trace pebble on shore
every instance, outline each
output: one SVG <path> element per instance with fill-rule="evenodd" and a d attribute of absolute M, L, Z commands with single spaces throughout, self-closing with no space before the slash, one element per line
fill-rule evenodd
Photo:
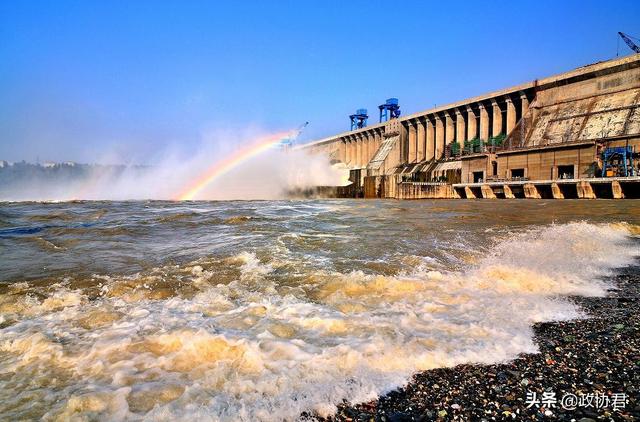
<path fill-rule="evenodd" d="M 463 365 L 426 371 L 415 375 L 405 387 L 393 391 L 372 402 L 354 405 L 347 403 L 340 405 L 336 414 L 328 421 L 379 421 L 390 422 L 446 420 L 463 421 L 524 420 L 534 421 L 554 420 L 588 422 L 593 421 L 640 421 L 640 266 L 623 269 L 615 277 L 616 288 L 611 290 L 607 297 L 599 298 L 572 297 L 591 317 L 587 319 L 559 322 L 542 323 L 534 326 L 535 338 L 541 353 L 522 355 L 512 362 L 490 365 Z M 612 405 L 596 407 L 594 403 L 566 410 L 561 404 L 561 398 L 568 394 L 590 397 L 624 394 L 627 400 L 623 408 L 613 409 Z M 530 405 L 526 395 L 535 393 L 539 400 L 545 392 L 555 393 L 556 405 Z M 311 415 L 302 415 L 302 419 L 322 420 Z"/>

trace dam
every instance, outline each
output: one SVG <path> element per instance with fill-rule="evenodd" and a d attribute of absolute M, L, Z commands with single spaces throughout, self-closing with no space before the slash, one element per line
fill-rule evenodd
<path fill-rule="evenodd" d="M 349 169 L 351 185 L 334 190 L 337 197 L 411 199 L 434 198 L 577 198 L 584 199 L 607 198 L 640 198 L 640 53 L 630 56 L 588 65 L 560 74 L 532 81 L 486 94 L 363 127 L 352 126 L 352 130 L 299 146 L 311 154 L 324 154 L 333 164 L 340 163 Z"/>

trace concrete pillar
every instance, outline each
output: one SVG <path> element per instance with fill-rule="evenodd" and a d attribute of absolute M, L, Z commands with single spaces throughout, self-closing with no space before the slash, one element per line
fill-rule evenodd
<path fill-rule="evenodd" d="M 371 154 L 370 161 L 373 160 L 373 159 L 377 152 L 378 148 L 378 141 L 379 137 L 378 132 L 379 131 L 375 130 L 372 135 L 372 143 L 371 145 L 372 149 Z"/>
<path fill-rule="evenodd" d="M 376 128 L 375 133 L 374 152 L 372 158 L 373 159 L 377 153 L 382 143 L 382 132 Z"/>
<path fill-rule="evenodd" d="M 494 137 L 500 134 L 502 130 L 502 115 L 501 110 L 496 100 L 492 98 L 491 102 L 492 106 L 492 119 L 493 117 L 492 135 L 490 136 Z"/>
<path fill-rule="evenodd" d="M 407 163 L 415 163 L 417 160 L 417 145 L 416 126 L 414 122 L 407 122 L 408 126 L 408 158 Z"/>
<path fill-rule="evenodd" d="M 423 121 L 418 120 L 417 123 L 417 161 L 424 161 L 425 159 L 426 148 L 425 125 Z"/>
<path fill-rule="evenodd" d="M 358 160 L 358 143 L 355 137 L 356 136 L 350 136 L 351 144 L 351 168 L 355 168 L 357 164 Z"/>
<path fill-rule="evenodd" d="M 476 197 L 474 193 L 473 192 L 470 187 L 466 186 L 465 187 L 465 195 L 467 199 L 475 199 Z"/>
<path fill-rule="evenodd" d="M 467 116 L 467 127 L 468 129 L 466 135 L 466 140 L 470 140 L 474 138 L 476 135 L 477 130 L 476 121 L 476 116 L 473 110 L 470 106 L 466 106 Z"/>
<path fill-rule="evenodd" d="M 620 183 L 616 180 L 615 180 L 611 182 L 611 187 L 612 191 L 613 199 L 622 199 L 624 198 L 624 194 L 621 187 Z"/>
<path fill-rule="evenodd" d="M 442 119 L 436 115 L 435 118 L 435 149 L 434 158 L 437 160 L 443 157 L 444 150 L 445 144 L 445 140 L 444 125 Z"/>
<path fill-rule="evenodd" d="M 530 183 L 528 183 L 523 185 L 525 197 L 528 199 L 541 199 L 541 197 L 535 185 Z"/>
<path fill-rule="evenodd" d="M 454 121 L 452 116 L 450 112 L 445 112 L 446 127 L 445 132 L 445 145 L 448 145 L 454 141 L 455 130 Z"/>
<path fill-rule="evenodd" d="M 377 151 L 376 143 L 377 141 L 377 135 L 376 131 L 375 131 L 371 133 L 370 138 L 370 142 L 369 161 L 371 161 L 376 153 Z"/>
<path fill-rule="evenodd" d="M 366 166 L 369 162 L 371 160 L 371 156 L 373 147 L 373 142 L 372 133 L 371 135 L 368 131 L 365 135 L 365 149 L 364 166 Z"/>
<path fill-rule="evenodd" d="M 579 199 L 596 199 L 596 197 L 594 192 L 590 183 L 586 181 L 581 181 L 576 184 L 577 195 Z"/>
<path fill-rule="evenodd" d="M 489 137 L 489 117 L 488 112 L 485 106 L 481 103 L 479 104 L 480 120 L 480 140 L 487 141 Z"/>
<path fill-rule="evenodd" d="M 398 147 L 398 164 L 405 163 L 408 155 L 407 150 L 407 137 L 408 137 L 403 125 L 400 124 L 399 135 L 399 142 L 397 143 Z"/>
<path fill-rule="evenodd" d="M 362 137 L 363 143 L 363 152 L 362 163 L 362 167 L 366 167 L 367 164 L 369 160 L 368 156 L 369 152 L 369 137 L 367 133 L 363 133 Z"/>
<path fill-rule="evenodd" d="M 375 154 L 377 149 L 376 146 L 376 139 L 377 139 L 375 130 L 374 131 L 370 133 L 370 138 L 369 157 L 369 161 L 371 161 L 371 160 Z"/>
<path fill-rule="evenodd" d="M 503 188 L 504 194 L 506 199 L 515 199 L 515 195 L 513 193 L 509 185 L 504 185 Z"/>
<path fill-rule="evenodd" d="M 485 184 L 481 186 L 481 189 L 482 197 L 486 199 L 496 199 L 496 195 L 495 195 L 491 186 Z"/>
<path fill-rule="evenodd" d="M 355 168 L 359 167 L 360 163 L 361 143 L 360 145 L 359 139 L 357 135 L 354 135 L 354 141 L 353 139 L 355 152 L 354 155 L 354 166 Z"/>
<path fill-rule="evenodd" d="M 344 138 L 343 141 L 345 145 L 345 162 L 346 164 L 350 164 L 351 158 L 351 152 L 350 143 L 348 138 Z"/>
<path fill-rule="evenodd" d="M 463 147 L 466 136 L 466 127 L 464 115 L 462 113 L 458 108 L 455 112 L 456 114 L 456 142 L 459 143 L 461 148 Z"/>
<path fill-rule="evenodd" d="M 362 156 L 363 156 L 362 161 L 362 166 L 365 167 L 368 162 L 369 140 L 367 132 L 362 134 L 363 147 L 363 151 Z"/>
<path fill-rule="evenodd" d="M 510 97 L 507 97 L 506 100 L 507 111 L 506 134 L 508 134 L 512 131 L 516 124 L 516 109 L 514 104 Z"/>
<path fill-rule="evenodd" d="M 522 117 L 524 117 L 528 110 L 529 106 L 529 102 L 525 93 L 523 92 L 520 93 L 521 105 L 521 113 Z"/>
<path fill-rule="evenodd" d="M 552 195 L 554 199 L 564 199 L 564 196 L 557 183 L 553 182 L 551 185 Z"/>
<path fill-rule="evenodd" d="M 374 159 L 373 158 L 377 152 L 377 144 L 378 136 L 377 131 L 373 130 L 371 137 L 370 149 L 370 153 L 369 162 Z"/>
<path fill-rule="evenodd" d="M 426 143 L 425 154 L 426 160 L 433 160 L 435 156 L 435 130 L 434 126 L 428 118 L 425 121 L 425 131 Z"/>
<path fill-rule="evenodd" d="M 351 151 L 349 139 L 347 136 L 345 139 L 344 137 L 345 149 L 345 162 L 346 164 L 350 164 L 352 158 L 351 157 Z"/>

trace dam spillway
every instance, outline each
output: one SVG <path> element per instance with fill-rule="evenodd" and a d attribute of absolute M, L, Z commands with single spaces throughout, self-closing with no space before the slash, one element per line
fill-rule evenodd
<path fill-rule="evenodd" d="M 331 162 L 344 164 L 350 171 L 351 187 L 338 189 L 338 196 L 376 198 L 416 199 L 423 198 L 640 198 L 640 54 L 630 56 L 584 66 L 570 71 L 336 135 L 300 146 L 309 153 L 326 155 Z"/>

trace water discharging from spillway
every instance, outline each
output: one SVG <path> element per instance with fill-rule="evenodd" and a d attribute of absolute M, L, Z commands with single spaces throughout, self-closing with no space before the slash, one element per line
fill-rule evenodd
<path fill-rule="evenodd" d="M 535 322 L 580 317 L 580 312 L 564 296 L 606 294 L 608 276 L 615 269 L 632 263 L 639 254 L 640 205 L 635 201 L 566 202 L 528 201 L 474 202 L 466 201 L 332 201 L 199 202 L 195 203 L 149 202 L 9 203 L 0 206 L 0 419 L 67 420 L 71 418 L 105 419 L 282 421 L 295 419 L 303 411 L 329 415 L 342 400 L 365 401 L 404 383 L 416 371 L 468 362 L 492 362 L 510 359 L 523 352 L 536 352 L 531 326 Z"/>
<path fill-rule="evenodd" d="M 196 152 L 185 157 L 178 157 L 165 152 L 162 158 L 149 166 L 69 164 L 43 166 L 20 163 L 0 168 L 0 201 L 127 200 L 231 200 L 238 199 L 269 200 L 289 198 L 292 192 L 312 191 L 319 186 L 344 186 L 350 184 L 349 171 L 343 163 L 333 163 L 324 155 L 310 154 L 300 149 L 284 149 L 278 145 L 283 134 L 274 134 L 237 145 L 228 151 L 208 150 Z"/>

